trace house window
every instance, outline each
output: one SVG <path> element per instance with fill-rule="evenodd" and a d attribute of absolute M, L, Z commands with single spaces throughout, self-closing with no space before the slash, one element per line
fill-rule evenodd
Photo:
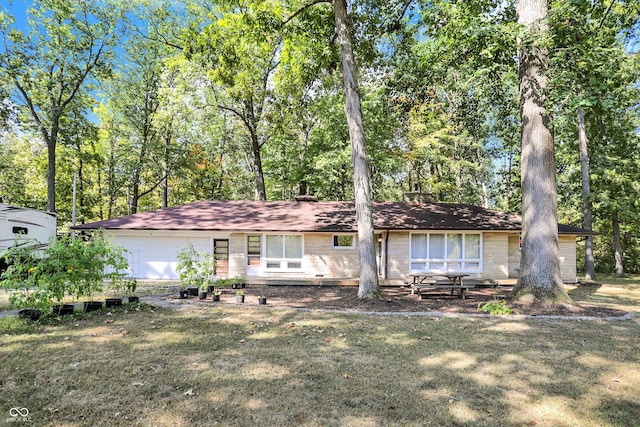
<path fill-rule="evenodd" d="M 247 265 L 256 266 L 260 266 L 261 252 L 261 235 L 247 235 Z"/>
<path fill-rule="evenodd" d="M 332 245 L 333 249 L 347 250 L 351 250 L 355 249 L 355 236 L 351 235 L 333 235 L 333 241 Z"/>
<path fill-rule="evenodd" d="M 477 233 L 413 233 L 411 237 L 410 247 L 411 271 L 430 272 L 481 272 L 481 235 Z"/>
<path fill-rule="evenodd" d="M 266 235 L 265 240 L 265 253 L 266 269 L 272 269 L 289 270 L 302 268 L 303 246 L 303 240 L 302 235 Z"/>

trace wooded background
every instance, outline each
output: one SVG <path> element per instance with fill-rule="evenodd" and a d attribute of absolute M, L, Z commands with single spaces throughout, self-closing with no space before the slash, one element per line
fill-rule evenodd
<path fill-rule="evenodd" d="M 39 0 L 7 4 L 0 14 L 0 195 L 7 203 L 56 211 L 62 230 L 71 226 L 73 176 L 77 179 L 77 221 L 81 223 L 206 199 L 234 200 L 249 199 L 288 200 L 304 193 L 322 200 L 353 200 L 352 159 L 345 113 L 339 49 L 330 1 L 276 0 L 197 1 Z M 348 9 L 357 63 L 374 201 L 399 201 L 408 190 L 429 193 L 434 202 L 468 203 L 521 214 L 520 157 L 520 123 L 518 89 L 516 1 L 461 1 L 353 0 Z M 639 1 L 588 1 L 550 1 L 547 34 L 534 42 L 549 51 L 547 102 L 555 143 L 559 222 L 583 227 L 585 207 L 592 211 L 593 229 L 601 233 L 593 242 L 597 270 L 614 271 L 617 242 L 625 271 L 640 272 L 640 231 L 639 69 Z"/>

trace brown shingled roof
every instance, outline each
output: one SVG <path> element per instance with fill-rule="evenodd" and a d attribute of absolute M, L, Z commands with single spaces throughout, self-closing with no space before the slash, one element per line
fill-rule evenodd
<path fill-rule="evenodd" d="M 76 230 L 107 229 L 140 230 L 186 230 L 284 232 L 356 232 L 355 207 L 354 202 L 271 201 L 200 201 L 179 206 L 75 226 Z M 487 230 L 520 231 L 522 218 L 516 215 L 465 204 L 427 204 L 412 205 L 404 203 L 385 202 L 373 204 L 374 227 L 378 230 Z M 582 235 L 591 233 L 581 228 L 559 225 L 559 233 Z"/>

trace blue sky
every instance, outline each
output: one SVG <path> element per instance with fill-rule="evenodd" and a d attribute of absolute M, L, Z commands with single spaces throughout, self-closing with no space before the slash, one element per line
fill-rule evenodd
<path fill-rule="evenodd" d="M 0 8 L 9 11 L 13 15 L 16 20 L 16 25 L 19 29 L 23 30 L 27 27 L 26 12 L 27 8 L 32 5 L 33 2 L 30 0 L 0 0 Z"/>

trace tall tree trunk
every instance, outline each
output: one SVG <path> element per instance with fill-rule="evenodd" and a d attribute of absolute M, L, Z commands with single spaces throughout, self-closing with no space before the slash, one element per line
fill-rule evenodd
<path fill-rule="evenodd" d="M 111 136 L 110 134 L 109 139 L 110 146 L 109 147 L 109 154 L 108 177 L 108 203 L 107 218 L 112 218 L 114 213 L 115 204 L 116 198 L 116 193 L 115 170 L 116 164 L 115 166 L 116 158 L 115 160 L 116 141 L 112 134 Z"/>
<path fill-rule="evenodd" d="M 161 207 L 164 209 L 168 207 L 169 186 L 168 183 L 170 171 L 170 145 L 172 137 L 171 135 L 172 131 L 172 123 L 170 123 L 166 129 L 165 142 L 163 157 L 163 161 L 164 177 L 161 184 L 162 196 Z"/>
<path fill-rule="evenodd" d="M 613 213 L 612 224 L 614 241 L 615 259 L 615 277 L 620 278 L 624 276 L 624 271 L 622 253 L 622 248 L 620 234 L 620 229 L 618 212 L 616 209 Z"/>
<path fill-rule="evenodd" d="M 47 210 L 50 212 L 56 212 L 56 159 L 55 161 L 56 153 L 56 141 L 52 141 L 47 143 L 48 162 L 47 173 Z"/>
<path fill-rule="evenodd" d="M 102 173 L 99 167 L 96 172 L 97 174 L 98 198 L 100 201 L 100 203 L 98 203 L 98 220 L 104 220 L 104 205 L 102 201 L 104 193 L 103 185 L 102 180 Z"/>
<path fill-rule="evenodd" d="M 261 146 L 258 135 L 256 115 L 255 116 L 253 102 L 249 100 L 245 100 L 244 104 L 245 113 L 244 117 L 242 117 L 250 135 L 252 154 L 255 189 L 255 200 L 267 201 L 261 157 Z"/>
<path fill-rule="evenodd" d="M 487 182 L 485 173 L 482 171 L 479 179 L 481 188 L 482 202 L 482 207 L 488 210 L 489 206 L 489 197 L 487 187 Z M 482 166 L 485 162 L 481 149 L 478 148 L 476 152 L 478 164 Z"/>
<path fill-rule="evenodd" d="M 138 206 L 140 194 L 140 180 L 146 155 L 147 144 L 147 140 L 146 135 L 143 139 L 143 143 L 134 172 L 132 179 L 132 188 L 130 204 L 130 213 L 133 214 L 137 213 Z"/>
<path fill-rule="evenodd" d="M 77 211 L 80 215 L 79 223 L 84 225 L 86 216 L 85 212 L 88 207 L 86 206 L 85 199 L 84 176 L 83 177 L 84 164 L 82 156 L 81 147 L 79 142 L 75 144 L 76 151 L 78 154 L 77 181 L 77 194 L 79 195 L 78 200 L 78 207 Z"/>
<path fill-rule="evenodd" d="M 301 163 L 298 188 L 298 195 L 307 195 L 308 191 L 307 172 L 309 170 L 308 151 L 309 139 L 311 128 L 303 125 L 302 134 L 302 148 L 300 158 Z"/>
<path fill-rule="evenodd" d="M 50 212 L 56 212 L 56 156 L 57 140 L 59 124 L 59 115 L 55 112 L 52 116 L 51 132 L 49 133 L 42 127 L 42 131 L 47 147 L 48 166 L 47 167 L 47 210 Z"/>
<path fill-rule="evenodd" d="M 586 134 L 584 116 L 584 108 L 578 107 L 578 135 L 580 151 L 580 160 L 582 176 L 583 215 L 584 219 L 584 228 L 592 232 L 592 209 L 589 176 L 589 160 L 587 147 L 588 141 Z M 596 278 L 594 257 L 593 252 L 593 236 L 589 235 L 585 241 L 585 280 L 592 280 Z"/>
<path fill-rule="evenodd" d="M 346 0 L 333 0 L 335 22 L 338 42 L 340 46 L 345 98 L 345 110 L 351 143 L 352 153 L 355 204 L 359 244 L 360 275 L 358 297 L 363 298 L 372 298 L 379 295 L 379 285 L 376 264 L 375 242 L 372 215 L 371 187 L 369 169 L 369 163 L 366 149 L 364 125 L 362 114 L 360 97 L 356 72 L 356 67 L 347 15 Z"/>
<path fill-rule="evenodd" d="M 255 200 L 267 201 L 263 170 L 262 166 L 260 146 L 257 134 L 252 131 L 251 134 L 251 141 L 253 157 L 254 183 L 255 181 Z"/>
<path fill-rule="evenodd" d="M 555 153 L 553 135 L 550 128 L 550 118 L 545 108 L 547 77 L 542 74 L 548 64 L 548 51 L 544 46 L 544 35 L 547 29 L 546 21 L 548 4 L 546 0 L 519 0 L 517 10 L 518 23 L 524 27 L 524 33 L 518 39 L 518 55 L 522 150 L 521 169 L 522 201 L 522 247 L 519 280 L 512 294 L 517 298 L 527 298 L 561 300 L 569 300 L 562 283 L 559 260 Z"/>

